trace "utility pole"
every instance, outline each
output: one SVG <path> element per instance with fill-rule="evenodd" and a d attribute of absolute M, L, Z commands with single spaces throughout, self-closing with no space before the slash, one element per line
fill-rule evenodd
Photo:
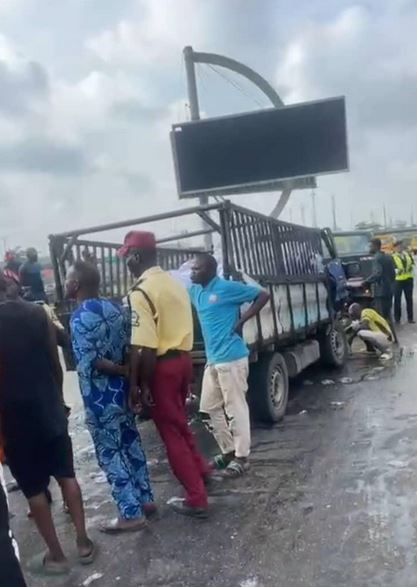
<path fill-rule="evenodd" d="M 314 190 L 311 192 L 312 204 L 312 223 L 314 228 L 317 228 L 317 219 L 316 200 L 316 194 Z"/>
<path fill-rule="evenodd" d="M 332 206 L 332 211 L 333 227 L 333 231 L 336 231 L 337 229 L 337 224 L 336 209 L 336 205 L 335 196 L 333 195 L 331 196 Z"/>
<path fill-rule="evenodd" d="M 384 228 L 387 228 L 388 224 L 387 223 L 387 215 L 386 206 L 384 203 L 383 208 L 383 216 Z"/>
<path fill-rule="evenodd" d="M 187 84 L 188 97 L 191 121 L 196 121 L 200 120 L 200 114 L 198 96 L 194 58 L 193 60 L 193 50 L 191 46 L 185 47 L 183 52 L 185 65 Z M 206 234 L 204 238 L 205 247 L 208 251 L 212 251 L 213 243 L 212 234 Z M 199 196 L 199 202 L 201 206 L 207 205 L 209 203 L 209 199 L 207 195 Z M 205 230 L 208 226 L 203 220 L 203 227 Z"/>

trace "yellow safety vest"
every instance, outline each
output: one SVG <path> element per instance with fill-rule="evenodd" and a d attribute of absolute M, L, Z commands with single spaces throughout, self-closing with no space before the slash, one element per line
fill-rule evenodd
<path fill-rule="evenodd" d="M 405 251 L 401 254 L 395 252 L 392 256 L 396 269 L 396 281 L 403 281 L 414 278 L 413 270 L 414 264 L 414 260 L 408 252 Z"/>

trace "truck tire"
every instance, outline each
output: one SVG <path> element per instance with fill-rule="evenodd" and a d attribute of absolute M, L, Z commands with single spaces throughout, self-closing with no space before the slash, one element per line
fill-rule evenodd
<path fill-rule="evenodd" d="M 255 420 L 266 423 L 275 423 L 281 420 L 284 416 L 288 401 L 289 383 L 288 372 L 284 357 L 278 353 L 271 353 L 260 357 L 258 361 L 251 365 L 249 380 L 249 403 L 252 415 Z"/>
<path fill-rule="evenodd" d="M 320 339 L 321 361 L 324 365 L 335 368 L 340 369 L 345 365 L 348 355 L 348 345 L 345 333 L 343 329 L 340 325 L 330 325 L 323 333 Z"/>

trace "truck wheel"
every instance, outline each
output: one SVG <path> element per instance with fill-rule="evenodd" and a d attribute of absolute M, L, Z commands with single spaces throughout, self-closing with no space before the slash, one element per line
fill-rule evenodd
<path fill-rule="evenodd" d="M 282 355 L 278 353 L 272 353 L 267 355 L 261 356 L 257 362 L 251 365 L 249 380 L 249 402 L 252 414 L 255 420 L 267 423 L 275 423 L 281 420 L 285 413 L 288 401 L 289 382 L 287 366 Z"/>
<path fill-rule="evenodd" d="M 321 353 L 321 359 L 322 363 L 330 367 L 341 368 L 345 365 L 348 354 L 348 345 L 345 333 L 340 325 L 331 325 L 323 334 L 320 341 Z"/>

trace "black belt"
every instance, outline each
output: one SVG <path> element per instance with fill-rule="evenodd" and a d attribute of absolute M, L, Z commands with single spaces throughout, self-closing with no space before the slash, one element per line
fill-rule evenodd
<path fill-rule="evenodd" d="M 173 349 L 168 351 L 162 355 L 157 357 L 157 361 L 170 359 L 177 358 L 185 354 L 188 354 L 187 351 L 177 350 Z"/>

